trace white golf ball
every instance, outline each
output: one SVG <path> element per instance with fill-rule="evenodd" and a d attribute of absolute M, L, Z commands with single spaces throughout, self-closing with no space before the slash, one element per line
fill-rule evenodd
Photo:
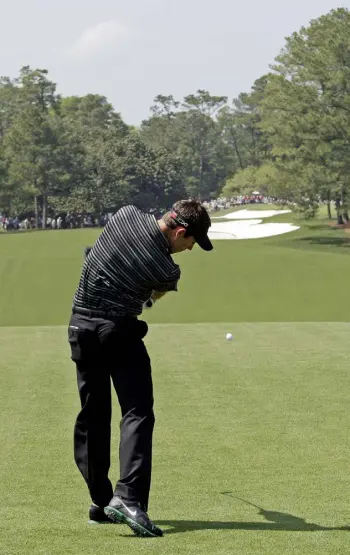
<path fill-rule="evenodd" d="M 226 339 L 229 341 L 231 341 L 233 339 L 233 335 L 231 333 L 227 333 L 226 335 Z"/>

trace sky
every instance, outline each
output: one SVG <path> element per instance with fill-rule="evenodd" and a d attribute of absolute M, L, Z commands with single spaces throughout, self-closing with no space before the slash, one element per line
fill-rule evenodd
<path fill-rule="evenodd" d="M 48 69 L 50 79 L 57 83 L 57 91 L 64 96 L 93 93 L 106 96 L 128 124 L 138 125 L 150 115 L 150 107 L 158 94 L 173 95 L 178 101 L 200 89 L 208 90 L 211 94 L 228 96 L 230 102 L 242 92 L 249 92 L 254 81 L 269 70 L 269 66 L 285 44 L 285 38 L 320 16 L 338 7 L 350 8 L 350 0 L 343 0 L 336 3 L 326 0 L 77 0 L 0 0 L 0 75 L 15 78 L 22 66 L 29 65 L 33 68 Z"/>

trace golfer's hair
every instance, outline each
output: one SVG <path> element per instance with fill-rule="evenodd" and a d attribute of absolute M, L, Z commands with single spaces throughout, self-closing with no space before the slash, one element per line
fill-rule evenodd
<path fill-rule="evenodd" d="M 205 208 L 198 200 L 194 199 L 188 200 L 183 200 L 176 202 L 173 206 L 172 210 L 178 214 L 181 217 L 192 224 L 194 224 L 200 221 L 207 224 L 210 224 L 210 218 Z M 164 214 L 162 218 L 164 222 L 169 228 L 174 229 L 179 225 L 171 216 L 172 211 L 170 211 Z"/>

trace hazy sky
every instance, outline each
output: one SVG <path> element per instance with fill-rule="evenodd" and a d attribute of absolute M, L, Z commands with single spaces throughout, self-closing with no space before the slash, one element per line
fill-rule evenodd
<path fill-rule="evenodd" d="M 88 93 L 98 93 L 106 96 L 128 124 L 138 124 L 149 115 L 149 109 L 156 94 L 173 94 L 176 100 L 199 89 L 207 89 L 212 94 L 228 96 L 230 100 L 241 92 L 248 91 L 256 78 L 268 71 L 268 67 L 285 43 L 285 37 L 307 25 L 310 20 L 341 6 L 350 8 L 350 0 L 345 0 L 335 3 L 329 0 L 86 0 L 0 0 L 0 75 L 16 76 L 22 65 L 49 69 L 49 77 L 57 83 L 59 92 L 64 95 L 82 95 Z"/>

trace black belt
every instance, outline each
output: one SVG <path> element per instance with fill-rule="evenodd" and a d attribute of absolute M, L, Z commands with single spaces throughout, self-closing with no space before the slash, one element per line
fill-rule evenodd
<path fill-rule="evenodd" d="M 72 310 L 73 314 L 80 314 L 86 316 L 90 318 L 98 318 L 114 320 L 118 320 L 130 318 L 138 318 L 133 315 L 120 315 L 113 311 L 107 311 L 93 310 L 77 307 L 73 305 Z"/>

